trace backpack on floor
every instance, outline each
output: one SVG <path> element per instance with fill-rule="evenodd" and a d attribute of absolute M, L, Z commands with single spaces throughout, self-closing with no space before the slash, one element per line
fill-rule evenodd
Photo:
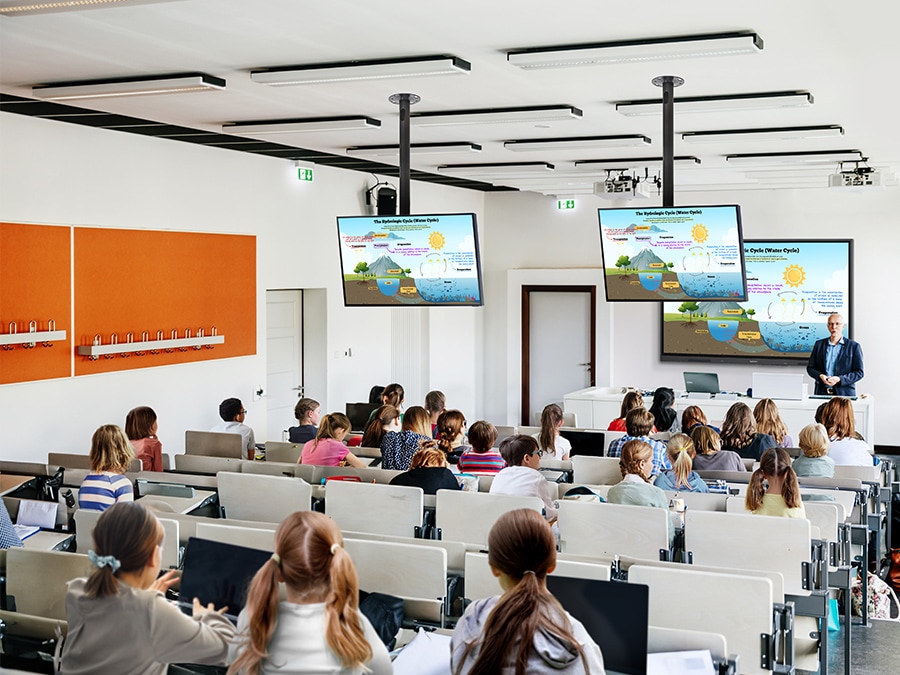
<path fill-rule="evenodd" d="M 900 601 L 892 588 L 879 577 L 868 571 L 868 618 L 900 621 Z M 857 577 L 851 588 L 852 613 L 857 616 L 862 616 L 862 601 L 863 596 L 861 579 Z"/>

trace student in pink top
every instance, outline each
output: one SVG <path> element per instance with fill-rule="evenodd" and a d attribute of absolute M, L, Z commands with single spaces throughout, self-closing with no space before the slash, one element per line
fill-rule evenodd
<path fill-rule="evenodd" d="M 298 463 L 325 466 L 339 466 L 343 464 L 353 467 L 360 468 L 366 466 L 361 460 L 351 453 L 342 441 L 352 427 L 350 420 L 342 413 L 337 412 L 325 415 L 321 418 L 316 438 L 306 443 L 303 448 Z"/>
<path fill-rule="evenodd" d="M 156 435 L 158 430 L 157 415 L 152 408 L 145 406 L 140 406 L 129 411 L 126 417 L 125 432 L 134 449 L 134 456 L 142 461 L 142 470 L 159 472 L 163 471 L 162 454 L 162 445 Z"/>

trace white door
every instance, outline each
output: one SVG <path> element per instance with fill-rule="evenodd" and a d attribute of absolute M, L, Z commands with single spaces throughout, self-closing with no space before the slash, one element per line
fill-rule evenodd
<path fill-rule="evenodd" d="M 283 432 L 295 423 L 293 411 L 299 395 L 303 393 L 303 375 L 302 290 L 271 290 L 266 292 L 267 300 L 267 431 L 266 440 L 280 441 L 285 437 Z"/>
<path fill-rule="evenodd" d="M 528 399 L 529 423 L 548 403 L 557 403 L 561 405 L 565 394 L 591 386 L 591 335 L 592 300 L 590 292 L 573 292 L 531 291 L 529 295 L 529 395 Z"/>

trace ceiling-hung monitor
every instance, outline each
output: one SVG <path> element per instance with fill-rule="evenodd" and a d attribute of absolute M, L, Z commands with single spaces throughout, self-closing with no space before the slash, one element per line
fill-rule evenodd
<path fill-rule="evenodd" d="M 481 306 L 483 302 L 481 270 L 475 213 L 386 216 L 354 216 L 337 218 L 345 307 L 371 306 Z"/>
<path fill-rule="evenodd" d="M 601 247 L 607 301 L 740 301 L 746 298 L 741 217 L 739 205 L 702 206 L 599 208 Z"/>
<path fill-rule="evenodd" d="M 716 301 L 668 302 L 661 305 L 660 359 L 666 361 L 739 362 L 779 365 L 802 365 L 807 361 L 815 341 L 828 336 L 827 319 L 833 313 L 840 313 L 845 319 L 844 335 L 852 338 L 853 316 L 853 239 L 749 239 L 744 241 L 747 293 L 746 301 Z"/>

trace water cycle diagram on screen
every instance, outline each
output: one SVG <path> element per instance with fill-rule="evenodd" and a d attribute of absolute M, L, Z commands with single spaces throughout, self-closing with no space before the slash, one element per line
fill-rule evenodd
<path fill-rule="evenodd" d="M 608 300 L 651 301 L 689 299 L 718 300 L 744 300 L 746 291 L 743 270 L 739 208 L 733 206 L 601 209 L 599 213 L 607 296 Z"/>
<path fill-rule="evenodd" d="M 473 214 L 446 214 L 360 217 L 338 217 L 345 302 L 347 306 L 396 305 L 482 305 L 482 296 L 475 219 Z"/>

